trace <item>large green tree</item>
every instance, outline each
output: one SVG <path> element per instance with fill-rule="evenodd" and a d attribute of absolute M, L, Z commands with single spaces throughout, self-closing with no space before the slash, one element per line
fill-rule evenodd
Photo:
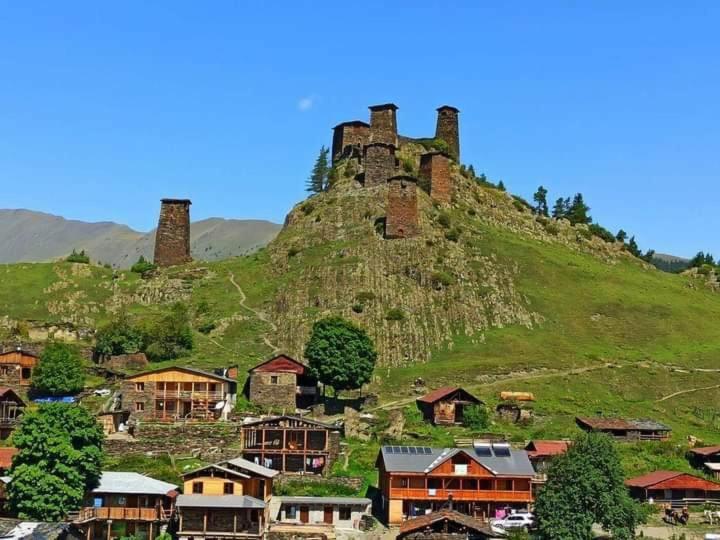
<path fill-rule="evenodd" d="M 13 479 L 8 488 L 8 501 L 10 508 L 22 518 L 43 521 L 56 521 L 64 518 L 67 512 L 78 508 L 86 491 L 97 486 L 101 473 L 103 432 L 95 417 L 83 407 L 62 403 L 42 404 L 38 409 L 25 414 L 13 436 L 13 442 L 20 452 L 14 457 L 10 475 Z"/>
<path fill-rule="evenodd" d="M 365 331 L 352 323 L 339 317 L 329 317 L 317 321 L 313 326 L 312 332 L 305 349 L 305 356 L 314 375 L 324 384 L 331 387 L 336 391 L 361 388 L 363 384 L 370 381 L 377 358 L 377 353 L 371 340 Z"/>
<path fill-rule="evenodd" d="M 583 195 L 580 193 L 576 193 L 569 206 L 565 217 L 574 225 L 577 224 L 588 224 L 592 222 L 592 219 L 589 214 L 590 208 L 584 201 Z"/>
<path fill-rule="evenodd" d="M 174 359 L 189 354 L 193 347 L 194 343 L 188 308 L 183 304 L 178 302 L 173 305 L 169 313 L 146 327 L 144 331 L 144 344 L 142 349 L 147 355 L 150 360 L 156 361 Z"/>
<path fill-rule="evenodd" d="M 130 354 L 134 354 L 141 350 L 143 343 L 143 335 L 141 331 L 130 322 L 125 313 L 118 316 L 97 331 L 96 338 L 95 352 L 99 355 L 105 357 L 113 355 Z"/>
<path fill-rule="evenodd" d="M 548 190 L 541 185 L 537 190 L 533 196 L 533 199 L 536 204 L 535 209 L 534 208 L 536 214 L 547 217 L 549 216 L 549 210 L 548 206 L 547 199 Z"/>
<path fill-rule="evenodd" d="M 78 393 L 83 389 L 85 381 L 85 374 L 82 359 L 76 349 L 66 344 L 60 343 L 50 343 L 41 354 L 39 362 L 32 375 L 32 388 L 37 393 L 54 396 L 58 396 Z"/>
<path fill-rule="evenodd" d="M 596 433 L 580 435 L 570 447 L 566 454 L 555 458 L 548 471 L 547 481 L 538 494 L 535 507 L 540 538 L 551 540 L 588 540 L 593 538 L 592 525 L 598 523 L 612 533 L 614 539 L 625 540 L 634 538 L 634 530 L 642 521 L 642 513 L 638 504 L 632 500 L 624 483 L 624 476 L 618 455 L 613 442 L 607 435 Z"/>
<path fill-rule="evenodd" d="M 306 186 L 306 191 L 313 193 L 319 193 L 327 189 L 329 182 L 330 169 L 329 160 L 329 149 L 324 146 L 322 146 L 310 176 L 308 179 Z"/>

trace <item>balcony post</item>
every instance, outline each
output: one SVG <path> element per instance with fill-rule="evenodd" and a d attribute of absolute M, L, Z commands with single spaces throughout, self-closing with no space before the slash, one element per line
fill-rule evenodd
<path fill-rule="evenodd" d="M 107 523 L 107 540 L 110 540 L 111 538 L 111 528 L 112 520 L 108 520 Z"/>

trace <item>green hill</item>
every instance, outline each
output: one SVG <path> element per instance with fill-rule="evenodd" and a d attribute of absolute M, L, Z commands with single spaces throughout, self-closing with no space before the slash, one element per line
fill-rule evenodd
<path fill-rule="evenodd" d="M 385 212 L 386 187 L 362 189 L 345 163 L 337 169 L 339 180 L 331 190 L 303 201 L 290 212 L 286 226 L 266 248 L 248 256 L 169 269 L 146 281 L 135 274 L 66 263 L 0 265 L 0 331 L 5 341 L 38 334 L 37 328 L 61 323 L 73 326 L 82 337 L 123 309 L 137 319 L 158 317 L 176 300 L 189 304 L 195 329 L 215 327 L 207 334 L 196 331 L 196 347 L 191 356 L 175 363 L 207 367 L 235 364 L 247 368 L 278 349 L 300 357 L 313 320 L 328 314 L 340 314 L 366 328 L 380 350 L 380 363 L 368 392 L 377 393 L 383 409 L 410 405 L 415 397 L 413 381 L 421 376 L 430 388 L 460 383 L 494 406 L 499 390 L 526 390 L 536 393 L 535 421 L 527 427 L 498 422 L 491 429 L 517 439 L 572 435 L 574 415 L 602 413 L 654 418 L 672 425 L 676 442 L 691 434 L 711 442 L 720 442 L 720 421 L 715 408 L 720 399 L 720 295 L 705 287 L 701 278 L 664 273 L 628 254 L 619 243 L 608 243 L 591 235 L 586 227 L 535 217 L 524 204 L 504 192 L 454 171 L 455 195 L 451 208 L 438 208 L 423 191 L 419 197 L 421 235 L 407 240 L 383 240 L 377 225 Z M 412 171 L 420 149 L 407 144 L 401 156 Z M 416 436 L 448 440 L 447 431 L 426 432 L 410 422 Z M 651 461 L 633 465 L 638 471 L 650 467 Z"/>

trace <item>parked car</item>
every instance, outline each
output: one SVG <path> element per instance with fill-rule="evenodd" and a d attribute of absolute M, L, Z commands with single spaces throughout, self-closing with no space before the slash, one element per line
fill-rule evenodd
<path fill-rule="evenodd" d="M 98 389 L 94 391 L 94 394 L 98 396 L 106 396 L 110 395 L 111 391 L 108 389 Z"/>
<path fill-rule="evenodd" d="M 504 518 L 491 521 L 491 530 L 495 533 L 503 533 L 510 529 L 530 529 L 534 524 L 534 518 L 532 514 L 524 512 L 519 512 L 508 515 Z"/>

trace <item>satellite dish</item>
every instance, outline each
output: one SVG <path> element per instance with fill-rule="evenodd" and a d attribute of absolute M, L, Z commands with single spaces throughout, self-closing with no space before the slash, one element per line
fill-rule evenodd
<path fill-rule="evenodd" d="M 217 410 L 221 410 L 223 409 L 225 405 L 225 401 L 220 401 L 215 405 L 215 409 Z"/>

